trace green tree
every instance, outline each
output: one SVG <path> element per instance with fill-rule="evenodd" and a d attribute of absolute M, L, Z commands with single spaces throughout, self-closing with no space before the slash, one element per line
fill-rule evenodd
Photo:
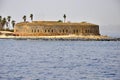
<path fill-rule="evenodd" d="M 2 28 L 5 26 L 6 22 L 6 18 L 4 17 L 1 22 L 2 26 Z"/>
<path fill-rule="evenodd" d="M 11 22 L 13 29 L 15 25 L 15 20 L 11 20 L 13 21 Z"/>
<path fill-rule="evenodd" d="M 58 22 L 64 22 L 62 20 L 58 20 Z"/>
<path fill-rule="evenodd" d="M 7 16 L 7 19 L 9 23 L 11 19 L 11 16 Z"/>
<path fill-rule="evenodd" d="M 7 28 L 10 27 L 11 16 L 7 16 L 8 23 L 7 21 L 6 24 Z"/>
<path fill-rule="evenodd" d="M 30 14 L 31 21 L 33 21 L 33 14 Z"/>
<path fill-rule="evenodd" d="M 24 15 L 23 18 L 24 22 L 26 22 L 26 15 Z"/>
<path fill-rule="evenodd" d="M 66 20 L 66 14 L 63 15 L 64 20 L 64 24 Z"/>
<path fill-rule="evenodd" d="M 2 16 L 0 16 L 0 23 L 2 20 Z"/>

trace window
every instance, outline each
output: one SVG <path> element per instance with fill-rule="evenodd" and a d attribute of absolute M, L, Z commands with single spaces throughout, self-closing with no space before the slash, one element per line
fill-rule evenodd
<path fill-rule="evenodd" d="M 68 31 L 69 30 L 66 30 L 66 34 Z"/>
<path fill-rule="evenodd" d="M 64 34 L 64 29 L 63 32 Z"/>
<path fill-rule="evenodd" d="M 76 33 L 78 33 L 78 30 L 76 30 Z"/>
<path fill-rule="evenodd" d="M 50 31 L 53 32 L 53 30 Z"/>
<path fill-rule="evenodd" d="M 39 32 L 39 29 L 36 31 Z"/>
<path fill-rule="evenodd" d="M 46 32 L 46 31 L 47 30 L 43 31 Z"/>
<path fill-rule="evenodd" d="M 33 33 L 33 28 L 32 31 Z"/>

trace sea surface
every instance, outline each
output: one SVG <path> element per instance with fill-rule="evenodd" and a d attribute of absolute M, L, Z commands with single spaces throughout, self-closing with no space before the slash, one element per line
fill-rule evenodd
<path fill-rule="evenodd" d="M 54 41 L 48 40 L 50 41 L 38 40 L 20 40 L 4 39 L 0 39 L 0 80 L 120 80 L 120 41 Z"/>

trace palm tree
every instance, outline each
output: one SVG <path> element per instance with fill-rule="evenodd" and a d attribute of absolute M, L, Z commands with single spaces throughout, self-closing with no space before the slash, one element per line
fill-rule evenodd
<path fill-rule="evenodd" d="M 11 20 L 13 21 L 11 22 L 13 29 L 15 25 L 15 20 Z"/>
<path fill-rule="evenodd" d="M 23 18 L 24 22 L 26 22 L 26 15 L 24 15 Z"/>
<path fill-rule="evenodd" d="M 2 28 L 5 26 L 6 22 L 7 22 L 5 17 L 4 17 L 1 22 L 2 26 Z"/>
<path fill-rule="evenodd" d="M 33 14 L 30 14 L 31 21 L 33 21 Z"/>
<path fill-rule="evenodd" d="M 0 16 L 0 23 L 2 20 L 2 16 Z"/>
<path fill-rule="evenodd" d="M 10 27 L 11 16 L 7 16 L 8 23 L 7 21 L 6 25 L 8 27 Z"/>
<path fill-rule="evenodd" d="M 11 19 L 11 16 L 7 16 L 7 19 L 9 23 Z"/>
<path fill-rule="evenodd" d="M 64 20 L 64 24 L 66 20 L 66 14 L 63 15 Z"/>

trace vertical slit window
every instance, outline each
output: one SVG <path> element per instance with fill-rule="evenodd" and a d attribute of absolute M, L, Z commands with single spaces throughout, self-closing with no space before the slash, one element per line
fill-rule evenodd
<path fill-rule="evenodd" d="M 66 33 L 68 33 L 68 30 L 66 30 Z"/>
<path fill-rule="evenodd" d="M 64 34 L 64 29 L 63 32 Z"/>
<path fill-rule="evenodd" d="M 50 31 L 53 32 L 53 30 Z"/>

